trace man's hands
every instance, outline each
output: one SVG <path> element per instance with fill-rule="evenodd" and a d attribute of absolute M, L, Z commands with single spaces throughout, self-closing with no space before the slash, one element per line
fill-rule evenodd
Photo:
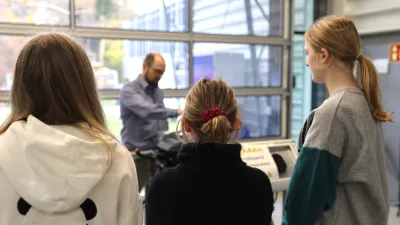
<path fill-rule="evenodd" d="M 177 109 L 177 114 L 178 116 L 183 114 L 183 110 L 181 109 Z"/>

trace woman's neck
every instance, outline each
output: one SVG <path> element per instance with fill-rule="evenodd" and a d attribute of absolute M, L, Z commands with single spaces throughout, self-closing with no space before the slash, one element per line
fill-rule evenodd
<path fill-rule="evenodd" d="M 325 84 L 328 90 L 330 96 L 331 95 L 340 90 L 348 88 L 360 88 L 360 86 L 357 81 L 352 71 L 350 70 L 344 70 L 334 69 L 334 68 L 327 71 L 326 76 Z"/>

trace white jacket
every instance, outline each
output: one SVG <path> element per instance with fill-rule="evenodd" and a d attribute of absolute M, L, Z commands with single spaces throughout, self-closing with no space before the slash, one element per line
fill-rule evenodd
<path fill-rule="evenodd" d="M 80 130 L 71 126 L 49 126 L 30 115 L 27 120 L 13 123 L 0 137 L 0 225 L 87 225 L 136 225 L 139 217 L 139 200 L 137 176 L 133 160 L 129 152 L 116 141 L 108 143 L 113 153 L 111 166 L 107 171 L 108 153 L 106 146 Z"/>

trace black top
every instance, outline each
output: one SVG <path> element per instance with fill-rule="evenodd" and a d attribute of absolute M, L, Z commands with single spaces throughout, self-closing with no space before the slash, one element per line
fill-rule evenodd
<path fill-rule="evenodd" d="M 224 145 L 213 143 L 184 145 L 178 155 L 179 165 L 175 168 L 165 170 L 154 177 L 150 184 L 145 202 L 146 224 L 153 225 L 269 225 L 273 210 L 273 194 L 269 179 L 265 173 L 260 170 L 247 166 L 240 158 L 241 144 L 230 144 Z"/>

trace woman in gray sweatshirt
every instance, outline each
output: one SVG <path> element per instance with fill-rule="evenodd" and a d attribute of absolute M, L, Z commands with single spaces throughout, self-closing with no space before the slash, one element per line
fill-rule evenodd
<path fill-rule="evenodd" d="M 284 208 L 285 214 L 282 225 L 387 225 L 389 209 L 385 157 L 381 126 L 382 122 L 393 122 L 391 114 L 382 108 L 378 80 L 378 75 L 371 61 L 361 54 L 361 43 L 359 35 L 354 24 L 350 19 L 340 16 L 327 16 L 319 20 L 308 29 L 305 35 L 305 51 L 308 56 L 306 64 L 312 72 L 312 81 L 325 84 L 329 92 L 329 98 L 318 108 L 311 113 L 301 133 L 300 153 L 293 172 Z M 358 62 L 360 70 L 360 82 L 354 77 L 353 68 Z"/>

